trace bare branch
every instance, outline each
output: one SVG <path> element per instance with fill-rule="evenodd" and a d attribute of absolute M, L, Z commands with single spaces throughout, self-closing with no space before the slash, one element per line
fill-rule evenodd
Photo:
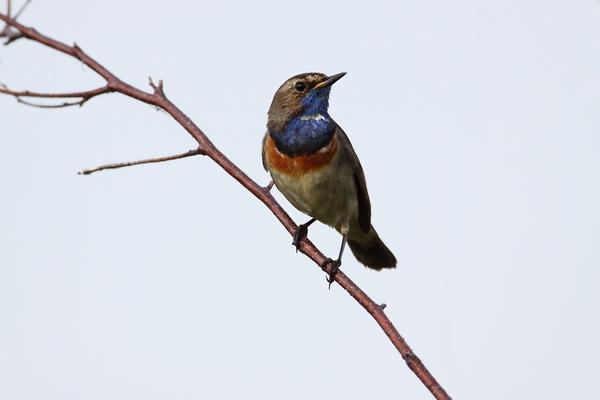
<path fill-rule="evenodd" d="M 10 31 L 8 35 L 7 34 L 7 39 L 4 44 L 6 46 L 19 39 L 24 38 L 24 35 L 14 31 Z M 0 37 L 2 36 L 1 34 Z"/>
<path fill-rule="evenodd" d="M 15 100 L 20 103 L 28 106 L 37 108 L 48 109 L 65 108 L 73 106 L 82 106 L 86 100 L 83 100 L 71 102 L 65 102 L 57 104 L 47 104 L 35 103 L 30 101 L 24 100 L 18 96 Z"/>
<path fill-rule="evenodd" d="M 86 91 L 75 92 L 59 93 L 49 93 L 35 92 L 27 90 L 23 91 L 17 91 L 10 89 L 4 84 L 0 83 L 0 93 L 5 93 L 17 97 L 25 97 L 48 98 L 78 98 L 76 97 L 90 98 L 97 95 L 110 92 L 112 90 L 107 86 L 103 86 L 99 88 Z"/>
<path fill-rule="evenodd" d="M 94 71 L 106 81 L 107 87 L 114 91 L 164 110 L 188 132 L 198 143 L 204 154 L 210 158 L 258 199 L 265 204 L 291 235 L 296 232 L 297 226 L 269 191 L 259 185 L 221 152 L 195 123 L 164 95 L 162 82 L 156 85 L 152 82 L 153 93 L 149 93 L 136 88 L 120 79 L 76 45 L 71 46 L 44 35 L 29 27 L 24 26 L 6 15 L 0 13 L 0 20 L 17 30 L 26 38 L 75 58 Z M 408 366 L 429 390 L 436 399 L 450 399 L 449 396 L 412 350 L 383 311 L 381 306 L 373 300 L 364 292 L 346 275 L 340 270 L 335 275 L 334 280 L 356 300 L 376 321 L 398 351 Z M 306 255 L 326 272 L 330 274 L 332 266 L 327 257 L 309 240 L 304 240 L 300 243 L 299 250 Z"/>
<path fill-rule="evenodd" d="M 163 80 L 159 80 L 157 85 L 156 85 L 150 76 L 149 79 L 149 85 L 153 88 L 154 92 L 154 94 L 162 97 L 166 97 L 165 93 L 164 92 L 164 87 Z"/>
<path fill-rule="evenodd" d="M 94 168 L 84 169 L 78 172 L 79 175 L 89 175 L 96 172 L 109 169 L 115 169 L 132 166 L 144 164 L 164 162 L 174 160 L 185 158 L 198 155 L 202 155 L 205 153 L 200 149 L 197 149 L 170 156 L 166 156 L 162 157 L 139 160 L 126 162 L 105 164 Z"/>
<path fill-rule="evenodd" d="M 30 3 L 32 1 L 30 0 L 26 0 L 25 2 L 17 12 L 12 18 L 15 20 L 17 20 Z M 8 0 L 8 1 L 10 5 L 10 0 Z M 10 15 L 10 14 L 11 13 L 7 14 Z"/>
<path fill-rule="evenodd" d="M 12 29 L 7 22 L 2 31 L 0 31 L 0 37 L 6 37 L 7 39 L 3 45 L 7 45 L 23 37 L 24 37 L 18 30 Z M 11 17 L 12 2 L 11 0 L 7 0 L 7 16 L 12 19 L 16 21 L 32 0 L 26 0 L 25 2 L 17 12 L 14 16 Z"/>
<path fill-rule="evenodd" d="M 10 25 L 6 24 L 0 33 L 0 38 L 7 38 L 3 45 L 7 45 L 15 41 L 20 38 L 24 37 L 19 31 L 14 29 Z"/>
<path fill-rule="evenodd" d="M 0 92 L 15 97 L 18 102 L 34 107 L 41 108 L 62 108 L 72 106 L 81 106 L 92 98 L 102 94 L 114 91 L 107 86 L 108 85 L 95 89 L 86 91 L 65 93 L 46 93 L 27 91 L 17 91 L 9 89 L 6 85 L 0 83 Z M 23 97 L 36 98 L 61 99 L 78 98 L 81 100 L 75 101 L 65 102 L 58 104 L 45 104 L 35 103 L 27 100 L 23 100 Z"/>

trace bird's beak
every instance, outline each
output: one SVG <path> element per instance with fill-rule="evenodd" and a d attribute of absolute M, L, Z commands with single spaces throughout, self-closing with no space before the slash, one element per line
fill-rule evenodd
<path fill-rule="evenodd" d="M 346 75 L 346 72 L 343 72 L 336 74 L 329 77 L 324 81 L 314 86 L 312 90 L 317 89 L 328 87 L 335 83 L 345 75 Z"/>

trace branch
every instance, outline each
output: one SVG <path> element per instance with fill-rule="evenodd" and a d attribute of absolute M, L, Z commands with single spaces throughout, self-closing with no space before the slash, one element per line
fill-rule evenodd
<path fill-rule="evenodd" d="M 110 87 L 106 86 L 91 90 L 79 92 L 61 93 L 44 93 L 28 91 L 17 91 L 9 89 L 6 85 L 0 83 L 0 93 L 11 95 L 20 103 L 39 108 L 60 108 L 72 106 L 81 106 L 92 98 L 105 93 L 109 93 L 113 91 Z M 35 103 L 22 99 L 23 97 L 36 98 L 60 99 L 81 98 L 77 101 L 64 102 L 59 104 L 43 104 Z"/>
<path fill-rule="evenodd" d="M 4 44 L 7 45 L 13 42 L 18 39 L 24 36 L 17 30 L 11 29 L 10 25 L 7 23 L 3 29 L 0 33 L 0 37 L 6 37 L 7 39 Z M 27 7 L 32 0 L 26 0 L 21 7 L 14 16 L 11 17 L 12 2 L 11 0 L 7 0 L 7 16 L 12 19 L 16 21 L 22 13 Z"/>
<path fill-rule="evenodd" d="M 17 30 L 26 38 L 75 58 L 105 79 L 107 87 L 114 91 L 164 110 L 188 132 L 198 143 L 203 152 L 258 199 L 263 202 L 281 223 L 291 236 L 295 233 L 297 226 L 266 188 L 261 187 L 237 166 L 233 163 L 215 146 L 198 126 L 172 102 L 165 95 L 162 82 L 157 85 L 151 82 L 153 92 L 149 93 L 136 88 L 119 79 L 110 71 L 86 53 L 77 45 L 70 46 L 42 34 L 33 29 L 22 25 L 4 14 L 0 14 L 0 19 Z M 376 321 L 398 351 L 409 367 L 430 391 L 436 399 L 451 399 L 448 395 L 414 353 L 385 314 L 382 307 L 374 301 L 364 292 L 346 275 L 341 270 L 334 275 L 334 280 L 356 300 Z M 299 247 L 300 251 L 311 259 L 325 272 L 330 273 L 332 267 L 329 259 L 307 239 L 303 239 Z"/>
<path fill-rule="evenodd" d="M 22 13 L 27 7 L 30 4 L 31 0 L 26 0 L 21 7 L 17 12 L 12 18 L 15 20 L 17 20 Z M 11 0 L 7 0 L 8 8 L 10 9 Z M 9 17 L 10 16 L 10 12 L 8 12 Z"/>
<path fill-rule="evenodd" d="M 195 149 L 197 150 L 192 150 L 182 153 L 170 156 L 146 159 L 134 161 L 107 164 L 92 168 L 82 170 L 77 173 L 80 175 L 89 175 L 95 172 L 110 169 L 115 169 L 132 166 L 151 163 L 156 163 L 168 161 L 185 158 L 193 156 L 200 155 L 204 154 L 204 151 L 200 149 Z"/>

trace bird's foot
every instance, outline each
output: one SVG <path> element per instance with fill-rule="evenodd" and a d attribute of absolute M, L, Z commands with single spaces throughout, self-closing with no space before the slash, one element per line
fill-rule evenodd
<path fill-rule="evenodd" d="M 307 224 L 299 224 L 294 235 L 292 245 L 296 247 L 296 252 L 298 251 L 302 240 L 306 237 L 308 232 L 308 228 Z"/>
<path fill-rule="evenodd" d="M 331 271 L 330 271 L 328 276 L 326 279 L 329 284 L 329 289 L 331 288 L 331 284 L 333 283 L 335 279 L 335 275 L 336 275 L 341 265 L 341 259 L 337 258 L 339 259 L 334 260 L 330 259 L 328 261 L 331 266 Z"/>
<path fill-rule="evenodd" d="M 293 241 L 292 244 L 296 247 L 296 251 L 298 251 L 302 240 L 307 236 L 309 226 L 317 220 L 315 218 L 311 218 L 309 221 L 303 224 L 298 225 L 298 226 L 294 235 Z"/>

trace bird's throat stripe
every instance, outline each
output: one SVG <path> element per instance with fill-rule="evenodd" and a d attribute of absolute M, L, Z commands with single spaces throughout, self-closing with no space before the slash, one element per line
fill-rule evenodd
<path fill-rule="evenodd" d="M 279 151 L 270 135 L 267 135 L 265 146 L 266 146 L 265 153 L 270 167 L 279 173 L 296 176 L 318 169 L 327 165 L 334 157 L 337 151 L 337 139 L 335 134 L 329 143 L 314 154 L 307 155 L 289 156 Z"/>

